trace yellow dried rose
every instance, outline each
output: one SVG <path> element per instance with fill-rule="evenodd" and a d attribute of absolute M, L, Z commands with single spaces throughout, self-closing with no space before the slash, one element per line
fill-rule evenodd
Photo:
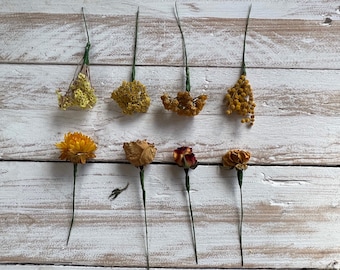
<path fill-rule="evenodd" d="M 123 147 L 126 155 L 127 160 L 132 164 L 137 167 L 140 167 L 148 164 L 152 162 L 156 154 L 157 150 L 154 145 L 154 144 L 149 143 L 145 140 L 139 140 L 132 142 L 124 143 Z"/>
<path fill-rule="evenodd" d="M 145 231 L 146 241 L 146 253 L 147 269 L 149 269 L 149 254 L 148 233 L 148 229 L 146 211 L 146 194 L 144 182 L 144 166 L 152 162 L 156 154 L 157 150 L 153 144 L 149 143 L 145 140 L 138 140 L 133 142 L 124 143 L 123 147 L 126 155 L 127 160 L 133 165 L 140 169 L 140 180 L 142 191 L 143 200 L 144 214 Z"/>

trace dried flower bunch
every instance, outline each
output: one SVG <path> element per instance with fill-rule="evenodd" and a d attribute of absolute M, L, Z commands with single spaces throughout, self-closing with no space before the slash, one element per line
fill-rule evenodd
<path fill-rule="evenodd" d="M 192 153 L 192 148 L 188 147 L 184 146 L 186 147 L 181 147 L 174 150 L 173 152 L 173 156 L 174 160 L 178 166 L 183 167 L 185 172 L 185 181 L 186 189 L 188 197 L 189 210 L 190 214 L 192 229 L 192 238 L 194 250 L 196 264 L 198 264 L 197 247 L 196 242 L 196 238 L 194 221 L 191 203 L 190 190 L 189 168 L 190 169 L 194 169 L 197 167 L 198 163 L 196 158 L 193 152 Z"/>
<path fill-rule="evenodd" d="M 87 37 L 87 43 L 85 47 L 85 52 L 83 58 L 83 62 L 78 73 L 76 70 L 76 74 L 69 87 L 66 93 L 63 96 L 59 88 L 56 92 L 58 99 L 58 103 L 60 108 L 64 110 L 68 109 L 70 107 L 77 107 L 83 109 L 90 109 L 96 104 L 97 100 L 94 89 L 91 84 L 90 78 L 89 61 L 89 51 L 91 46 L 85 17 L 84 13 L 84 9 L 82 7 L 82 11 Z"/>
<path fill-rule="evenodd" d="M 149 143 L 145 140 L 141 141 L 142 140 L 138 140 L 133 142 L 127 142 L 123 144 L 123 148 L 125 152 L 127 160 L 133 165 L 140 169 L 140 181 L 142 190 L 143 200 L 144 214 L 145 232 L 146 240 L 145 238 L 146 251 L 147 269 L 149 269 L 149 258 L 148 229 L 146 213 L 146 193 L 144 183 L 144 166 L 152 162 L 156 154 L 157 150 L 153 144 Z"/>
<path fill-rule="evenodd" d="M 79 132 L 70 133 L 70 132 L 64 135 L 64 141 L 55 144 L 57 148 L 61 150 L 60 159 L 72 162 L 74 166 L 73 180 L 73 194 L 72 213 L 72 217 L 67 238 L 67 246 L 69 241 L 74 219 L 75 201 L 75 190 L 77 170 L 77 166 L 79 163 L 84 164 L 86 163 L 88 159 L 95 158 L 96 156 L 94 152 L 97 148 L 97 147 L 93 140 L 89 137 Z"/>
<path fill-rule="evenodd" d="M 248 152 L 243 150 L 238 150 L 234 149 L 227 152 L 222 158 L 222 162 L 223 166 L 228 168 L 231 169 L 235 168 L 237 172 L 238 184 L 239 184 L 240 192 L 240 199 L 241 209 L 239 227 L 239 240 L 240 246 L 241 260 L 241 264 L 243 268 L 243 256 L 242 235 L 243 213 L 243 200 L 242 191 L 243 175 L 243 171 L 247 169 L 248 165 L 247 164 L 251 156 L 252 155 Z"/>
<path fill-rule="evenodd" d="M 146 113 L 150 105 L 151 101 L 146 88 L 141 82 L 135 80 L 135 68 L 136 56 L 138 27 L 139 7 L 136 15 L 135 36 L 134 53 L 132 70 L 131 81 L 129 82 L 123 80 L 122 85 L 112 92 L 111 97 L 114 101 L 116 101 L 119 106 L 124 114 L 130 115 L 137 112 L 142 113 Z"/>
<path fill-rule="evenodd" d="M 208 96 L 204 94 L 197 97 L 192 97 L 190 94 L 191 87 L 190 84 L 190 78 L 189 69 L 187 61 L 187 54 L 185 41 L 178 14 L 177 6 L 175 1 L 175 7 L 174 11 L 176 20 L 181 34 L 183 45 L 184 56 L 184 60 L 186 68 L 186 91 L 181 91 L 177 93 L 177 97 L 173 98 L 166 93 L 161 96 L 162 101 L 163 105 L 166 110 L 171 110 L 179 115 L 188 116 L 193 116 L 198 115 L 203 108 L 207 100 Z"/>
<path fill-rule="evenodd" d="M 241 123 L 247 123 L 253 126 L 255 119 L 255 112 L 254 112 L 256 105 L 254 101 L 253 93 L 252 88 L 249 82 L 246 77 L 245 56 L 245 51 L 246 37 L 251 7 L 250 5 L 249 9 L 246 25 L 244 37 L 243 49 L 242 66 L 241 75 L 239 79 L 235 85 L 227 90 L 227 94 L 225 96 L 226 108 L 227 106 L 226 114 L 229 115 L 233 113 L 234 111 L 238 114 L 242 116 Z"/>

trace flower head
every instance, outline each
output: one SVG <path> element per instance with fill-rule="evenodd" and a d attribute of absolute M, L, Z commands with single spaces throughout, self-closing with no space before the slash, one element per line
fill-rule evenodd
<path fill-rule="evenodd" d="M 227 106 L 226 114 L 228 115 L 235 111 L 237 113 L 243 117 L 241 121 L 243 123 L 248 123 L 252 125 L 255 121 L 255 117 L 254 110 L 256 106 L 254 100 L 252 88 L 247 79 L 245 74 L 240 76 L 240 77 L 237 83 L 232 87 L 227 90 L 227 94 L 225 96 L 226 108 Z"/>
<path fill-rule="evenodd" d="M 198 115 L 203 108 L 205 104 L 207 99 L 207 95 L 198 95 L 200 96 L 194 98 L 191 96 L 189 91 L 181 91 L 177 93 L 177 97 L 176 98 L 172 98 L 167 94 L 162 95 L 161 97 L 163 104 L 163 105 L 166 110 L 170 110 L 177 113 L 179 115 L 189 116 L 193 116 Z"/>
<path fill-rule="evenodd" d="M 154 144 L 149 143 L 145 140 L 141 141 L 142 140 L 138 140 L 133 142 L 124 143 L 123 147 L 126 155 L 127 160 L 133 165 L 137 167 L 145 166 L 146 165 L 152 162 L 156 154 L 157 150 Z"/>
<path fill-rule="evenodd" d="M 186 169 L 190 169 L 188 168 L 194 169 L 197 167 L 198 163 L 197 159 L 195 157 L 194 153 L 192 152 L 192 148 L 188 147 L 179 147 L 173 151 L 173 156 L 174 160 L 177 164 L 177 165 Z"/>
<path fill-rule="evenodd" d="M 60 159 L 70 161 L 75 164 L 81 163 L 85 164 L 87 160 L 96 157 L 94 153 L 97 147 L 93 140 L 89 137 L 79 132 L 70 133 L 70 132 L 64 135 L 64 141 L 60 142 L 61 143 L 56 143 L 56 147 L 60 149 L 61 151 Z"/>
<path fill-rule="evenodd" d="M 148 94 L 145 86 L 139 81 L 134 80 L 130 82 L 123 81 L 122 85 L 111 93 L 111 98 L 117 102 L 119 106 L 122 110 L 124 114 L 128 114 L 130 115 L 136 112 L 146 113 L 150 105 L 151 100 Z"/>
<path fill-rule="evenodd" d="M 72 82 L 70 86 L 65 95 L 62 95 L 60 88 L 56 91 L 58 98 L 59 107 L 64 110 L 68 109 L 70 107 L 77 107 L 83 109 L 90 109 L 96 104 L 97 98 L 95 94 L 95 91 L 91 84 L 89 77 L 89 67 L 85 65 Z"/>
<path fill-rule="evenodd" d="M 249 152 L 242 150 L 238 150 L 234 149 L 227 152 L 222 158 L 222 160 L 223 166 L 231 168 L 235 168 L 238 170 L 243 170 L 247 169 L 247 164 L 251 156 L 250 152 Z"/>

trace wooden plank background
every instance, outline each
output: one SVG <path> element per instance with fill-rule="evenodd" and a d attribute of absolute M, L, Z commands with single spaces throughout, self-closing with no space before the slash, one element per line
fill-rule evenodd
<path fill-rule="evenodd" d="M 0 0 L 0 124 L 0 269 L 18 270 L 51 269 L 75 270 L 82 269 L 139 269 L 145 267 L 144 228 L 141 194 L 137 169 L 126 163 L 122 146 L 124 142 L 145 139 L 156 144 L 158 151 L 154 163 L 146 167 L 147 214 L 149 226 L 150 264 L 152 268 L 169 269 L 202 269 L 241 268 L 237 230 L 239 210 L 239 193 L 235 171 L 224 170 L 220 164 L 222 155 L 231 148 L 243 148 L 253 154 L 244 177 L 244 268 L 317 268 L 340 269 L 340 104 L 339 4 L 332 1 L 281 1 L 267 0 L 241 1 L 177 1 L 187 45 L 193 94 L 206 93 L 209 97 L 203 112 L 194 118 L 180 117 L 163 109 L 160 98 L 164 92 L 174 94 L 184 87 L 181 37 L 173 13 L 174 1 L 64 1 L 38 1 Z M 55 91 L 59 88 L 66 89 L 83 54 L 86 38 L 80 10 L 85 7 L 92 47 L 90 53 L 91 79 L 98 96 L 98 104 L 90 111 L 59 111 Z M 248 7 L 253 3 L 248 31 L 246 52 L 247 74 L 253 88 L 256 104 L 256 120 L 252 129 L 242 125 L 237 117 L 227 117 L 224 113 L 223 98 L 226 90 L 238 80 L 241 64 L 243 36 Z M 69 131 L 80 131 L 94 138 L 98 145 L 97 158 L 79 169 L 76 190 L 76 217 L 69 245 L 66 240 L 72 205 L 72 164 L 58 161 L 59 152 L 54 145 Z M 111 92 L 130 77 L 131 69 L 135 13 L 139 5 L 140 15 L 136 78 L 146 85 L 152 100 L 148 114 L 125 116 L 110 98 Z M 195 221 L 199 264 L 195 263 L 192 247 L 183 171 L 172 162 L 172 150 L 183 145 L 192 146 L 200 164 L 191 174 L 192 200 Z M 113 202 L 107 199 L 113 188 L 125 186 L 128 181 L 130 187 Z"/>

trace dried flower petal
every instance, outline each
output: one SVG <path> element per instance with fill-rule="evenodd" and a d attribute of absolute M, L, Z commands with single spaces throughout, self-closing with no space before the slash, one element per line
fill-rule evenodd
<path fill-rule="evenodd" d="M 126 155 L 127 160 L 132 164 L 137 167 L 140 167 L 148 164 L 152 162 L 156 154 L 157 150 L 154 145 L 154 144 L 149 143 L 145 140 L 141 141 L 142 140 L 138 140 L 134 142 L 124 143 L 123 147 Z"/>
<path fill-rule="evenodd" d="M 151 100 L 148 94 L 145 86 L 139 81 L 134 80 L 130 82 L 123 81 L 122 85 L 111 94 L 111 98 L 117 102 L 119 106 L 122 110 L 124 114 L 132 114 L 136 112 L 146 113 L 150 105 Z"/>
<path fill-rule="evenodd" d="M 58 98 L 59 107 L 64 110 L 68 109 L 70 107 L 78 107 L 82 109 L 91 109 L 96 103 L 97 99 L 94 88 L 92 88 L 90 80 L 87 74 L 89 73 L 86 68 L 82 69 L 87 71 L 83 72 L 79 72 L 77 77 L 71 84 L 67 92 L 63 96 L 60 89 L 56 91 Z"/>
<path fill-rule="evenodd" d="M 174 160 L 180 167 L 187 168 L 195 169 L 197 167 L 198 163 L 193 152 L 192 153 L 192 148 L 188 147 L 180 147 L 173 151 L 173 156 Z"/>
<path fill-rule="evenodd" d="M 70 133 L 70 132 L 64 135 L 64 141 L 56 144 L 56 147 L 60 149 L 61 151 L 60 159 L 70 161 L 75 164 L 79 163 L 86 164 L 87 160 L 95 157 L 94 151 L 98 148 L 97 147 L 93 140 L 89 137 L 79 132 Z"/>
<path fill-rule="evenodd" d="M 250 152 L 249 152 L 242 150 L 238 150 L 234 149 L 229 151 L 222 157 L 222 160 L 223 166 L 231 168 L 235 168 L 238 170 L 243 170 L 247 169 L 247 164 L 251 156 Z"/>
<path fill-rule="evenodd" d="M 181 91 L 177 93 L 177 97 L 175 98 L 171 98 L 168 94 L 164 94 L 161 98 L 165 109 L 170 110 L 177 113 L 179 115 L 189 116 L 193 116 L 198 115 L 203 108 L 205 104 L 207 99 L 207 95 L 201 95 L 197 97 L 193 98 L 188 91 Z"/>

